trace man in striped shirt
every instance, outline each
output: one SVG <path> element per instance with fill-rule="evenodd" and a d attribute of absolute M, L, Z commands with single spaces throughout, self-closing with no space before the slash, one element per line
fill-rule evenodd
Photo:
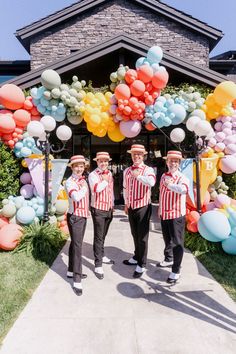
<path fill-rule="evenodd" d="M 135 247 L 134 256 L 128 260 L 124 260 L 123 263 L 127 265 L 136 265 L 136 268 L 132 277 L 137 278 L 141 277 L 145 270 L 147 257 L 149 230 L 149 224 L 152 210 L 151 205 L 151 189 L 154 185 L 156 180 L 154 169 L 144 164 L 144 157 L 147 153 L 143 145 L 134 144 L 128 152 L 131 153 L 131 157 L 134 164 L 124 171 L 123 184 L 123 192 L 125 203 L 125 212 L 128 216 Z"/>
<path fill-rule="evenodd" d="M 94 231 L 94 238 L 93 247 L 95 262 L 95 274 L 99 280 L 104 278 L 104 273 L 102 265 L 103 263 L 108 264 L 114 264 L 114 261 L 110 259 L 104 255 L 104 244 L 106 235 L 107 235 L 110 224 L 113 218 L 114 197 L 113 190 L 113 180 L 112 173 L 108 169 L 109 162 L 111 159 L 107 152 L 98 152 L 94 159 L 97 163 L 98 167 L 93 171 L 89 175 L 89 182 L 91 193 L 91 213 L 93 221 Z"/>
<path fill-rule="evenodd" d="M 67 274 L 68 279 L 73 277 L 73 289 L 77 295 L 82 295 L 82 288 L 81 279 L 86 278 L 87 274 L 82 274 L 82 245 L 89 212 L 89 189 L 87 184 L 83 175 L 86 161 L 83 155 L 76 155 L 71 157 L 69 165 L 72 170 L 72 175 L 66 181 L 65 188 L 69 201 L 69 207 L 67 215 L 67 221 L 71 239 L 69 250 L 69 262 Z"/>
<path fill-rule="evenodd" d="M 164 173 L 161 178 L 160 183 L 159 208 L 158 213 L 161 219 L 161 224 L 163 236 L 165 244 L 164 255 L 164 260 L 156 265 L 160 267 L 167 267 L 172 266 L 172 271 L 169 275 L 167 282 L 172 284 L 176 283 L 180 276 L 180 269 L 184 251 L 184 234 L 185 226 L 186 204 L 186 197 L 189 187 L 189 180 L 179 171 L 179 167 L 182 156 L 181 152 L 172 150 L 168 152 L 165 158 L 168 169 L 168 172 Z"/>

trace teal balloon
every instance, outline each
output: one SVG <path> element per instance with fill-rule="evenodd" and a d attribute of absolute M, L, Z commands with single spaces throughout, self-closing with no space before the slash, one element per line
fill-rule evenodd
<path fill-rule="evenodd" d="M 226 239 L 222 241 L 222 247 L 224 251 L 228 254 L 232 255 L 236 255 L 236 237 L 235 237 L 231 235 L 229 235 L 231 236 Z"/>
<path fill-rule="evenodd" d="M 230 234 L 231 230 L 230 224 L 226 215 L 221 212 L 216 210 L 211 210 L 213 211 L 208 211 L 203 214 L 200 218 L 198 222 L 198 230 L 202 237 L 209 241 L 214 242 L 219 242 L 224 240 L 228 238 Z"/>

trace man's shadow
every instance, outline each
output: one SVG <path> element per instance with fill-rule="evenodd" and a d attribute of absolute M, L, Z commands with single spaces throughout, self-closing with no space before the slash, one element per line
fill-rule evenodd
<path fill-rule="evenodd" d="M 124 282 L 117 285 L 117 289 L 122 295 L 131 299 L 143 298 L 149 302 L 152 302 L 168 308 L 185 314 L 209 323 L 210 324 L 236 334 L 236 314 L 231 311 L 221 304 L 206 294 L 211 290 L 176 291 L 173 291 L 173 286 L 169 285 L 164 286 L 142 278 L 140 280 L 146 283 L 149 288 L 153 290 L 153 293 L 145 294 L 144 290 L 139 286 L 135 284 L 127 282 Z"/>

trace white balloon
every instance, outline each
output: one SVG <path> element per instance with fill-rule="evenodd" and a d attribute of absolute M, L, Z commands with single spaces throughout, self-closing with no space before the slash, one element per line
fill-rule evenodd
<path fill-rule="evenodd" d="M 197 134 L 195 135 L 202 136 L 207 136 L 210 132 L 212 128 L 210 123 L 208 121 L 200 120 L 200 122 L 196 125 L 194 127 L 194 132 Z"/>
<path fill-rule="evenodd" d="M 44 131 L 44 127 L 42 123 L 38 121 L 31 121 L 27 126 L 27 131 L 31 137 L 41 137 L 39 136 L 43 135 Z"/>
<path fill-rule="evenodd" d="M 194 131 L 195 124 L 196 126 L 201 120 L 201 118 L 197 116 L 192 116 L 189 118 L 188 119 L 186 123 L 186 126 L 189 131 Z"/>
<path fill-rule="evenodd" d="M 196 116 L 203 120 L 204 120 L 206 119 L 206 115 L 204 111 L 200 109 L 196 109 L 190 113 L 189 117 Z"/>
<path fill-rule="evenodd" d="M 67 141 L 71 138 L 72 134 L 72 130 L 67 126 L 66 125 L 62 125 L 58 127 L 56 131 L 56 134 L 59 140 L 60 139 L 62 141 Z"/>
<path fill-rule="evenodd" d="M 48 115 L 46 115 L 42 117 L 40 121 L 43 124 L 45 131 L 50 132 L 54 130 L 56 126 L 56 122 L 54 118 Z"/>
<path fill-rule="evenodd" d="M 172 130 L 170 134 L 170 138 L 173 142 L 178 143 L 182 142 L 185 138 L 185 133 L 183 129 L 179 128 L 176 128 Z"/>
<path fill-rule="evenodd" d="M 71 117 L 67 117 L 67 119 L 71 124 L 76 125 L 80 124 L 82 122 L 83 118 L 79 116 L 69 116 Z"/>

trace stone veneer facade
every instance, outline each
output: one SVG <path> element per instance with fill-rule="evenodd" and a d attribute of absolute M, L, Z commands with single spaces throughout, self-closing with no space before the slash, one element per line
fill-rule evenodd
<path fill-rule="evenodd" d="M 93 45 L 120 34 L 126 34 L 131 36 L 152 46 L 157 45 L 161 46 L 163 50 L 169 52 L 198 65 L 208 67 L 209 53 L 209 44 L 207 38 L 182 26 L 176 22 L 170 20 L 161 15 L 157 15 L 140 6 L 125 0 L 113 1 L 92 9 L 84 14 L 68 21 L 66 24 L 59 26 L 51 31 L 46 31 L 33 39 L 30 46 L 31 58 L 31 68 L 35 69 L 59 59 L 70 55 L 72 50 L 78 50 L 90 47 Z"/>

